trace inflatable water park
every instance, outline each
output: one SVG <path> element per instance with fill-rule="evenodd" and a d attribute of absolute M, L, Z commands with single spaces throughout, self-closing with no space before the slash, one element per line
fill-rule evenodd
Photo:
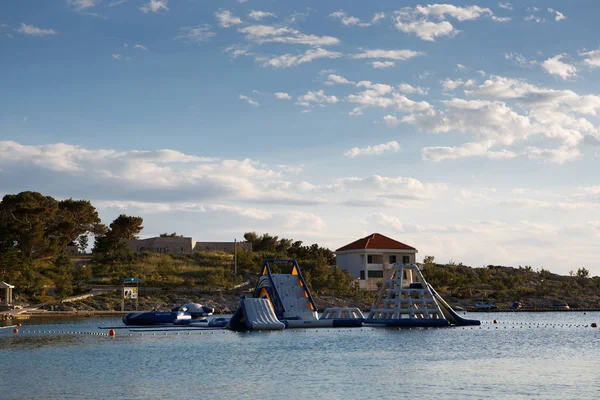
<path fill-rule="evenodd" d="M 265 331 L 301 328 L 349 328 L 367 326 L 375 327 L 422 328 L 480 325 L 480 321 L 462 318 L 452 308 L 425 279 L 416 264 L 394 264 L 385 272 L 383 282 L 376 299 L 367 316 L 357 308 L 329 308 L 320 314 L 296 260 L 265 260 L 256 286 L 251 296 L 241 296 L 239 307 L 230 319 L 221 317 L 208 320 L 207 317 L 213 315 L 214 309 L 193 303 L 174 308 L 171 312 L 139 312 L 129 313 L 123 316 L 123 322 L 127 325 L 136 325 L 140 326 L 169 324 L 202 327 L 223 328 L 239 332 L 252 331 Z"/>

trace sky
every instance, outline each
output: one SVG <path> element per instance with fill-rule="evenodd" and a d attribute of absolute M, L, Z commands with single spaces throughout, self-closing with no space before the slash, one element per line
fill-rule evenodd
<path fill-rule="evenodd" d="M 199 241 L 241 240 L 244 232 L 268 233 L 335 249 L 376 231 L 417 248 L 419 260 L 430 254 L 441 263 L 452 261 L 478 267 L 487 265 L 530 266 L 565 274 L 583 267 L 600 276 L 600 120 L 600 27 L 597 23 L 600 3 L 594 0 L 432 3 L 407 1 L 360 1 L 60 0 L 22 0 L 0 2 L 0 195 L 32 190 L 58 198 L 90 199 L 107 225 L 121 213 L 144 217 L 143 238 L 174 231 Z"/>

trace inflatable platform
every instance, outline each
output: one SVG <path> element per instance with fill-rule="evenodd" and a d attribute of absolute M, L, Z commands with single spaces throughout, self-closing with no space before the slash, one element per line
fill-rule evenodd
<path fill-rule="evenodd" d="M 278 326 L 273 329 L 280 329 L 278 325 L 274 325 L 270 315 L 266 316 L 267 310 L 263 308 L 262 313 L 253 313 L 252 308 L 259 304 L 248 300 L 266 300 L 270 305 L 276 320 L 286 328 L 350 327 L 362 326 L 363 321 L 362 314 L 348 312 L 344 318 L 333 318 L 319 319 L 315 302 L 303 277 L 299 266 L 295 260 L 266 260 L 252 298 L 242 298 L 240 306 L 226 328 L 234 330 L 271 329 L 269 326 Z M 290 273 L 273 273 L 271 266 L 278 271 L 282 272 L 287 268 Z M 263 326 L 266 322 L 266 328 L 255 328 L 259 326 Z"/>

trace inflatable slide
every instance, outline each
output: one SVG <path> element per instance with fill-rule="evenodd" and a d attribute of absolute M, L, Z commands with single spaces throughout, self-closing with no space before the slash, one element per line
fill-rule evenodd
<path fill-rule="evenodd" d="M 286 326 L 278 320 L 270 301 L 266 298 L 249 298 L 241 297 L 240 306 L 236 312 L 231 318 L 227 326 L 228 329 L 239 331 L 256 330 L 283 330 Z"/>
<path fill-rule="evenodd" d="M 427 285 L 440 306 L 441 310 L 445 317 L 452 325 L 461 326 L 466 326 L 479 325 L 482 323 L 478 320 L 474 320 L 468 319 L 463 318 L 456 313 L 451 307 L 435 290 L 430 284 Z"/>

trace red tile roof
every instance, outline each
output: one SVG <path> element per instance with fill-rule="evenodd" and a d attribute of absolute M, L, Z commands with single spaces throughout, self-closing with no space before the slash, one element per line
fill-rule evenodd
<path fill-rule="evenodd" d="M 416 249 L 403 243 L 397 241 L 385 236 L 378 233 L 373 233 L 373 234 L 346 245 L 336 250 L 337 251 L 355 250 L 364 249 L 393 249 L 412 250 L 416 250 Z"/>

